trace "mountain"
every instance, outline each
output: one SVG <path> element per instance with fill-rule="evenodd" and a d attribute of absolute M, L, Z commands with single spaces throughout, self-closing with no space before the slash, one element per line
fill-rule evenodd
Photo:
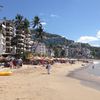
<path fill-rule="evenodd" d="M 73 40 L 69 40 L 59 35 L 45 32 L 43 32 L 43 38 L 42 42 L 46 44 L 48 46 L 52 45 L 53 46 L 66 45 L 68 45 L 74 42 Z M 36 32 L 35 31 L 31 31 L 32 33 L 32 37 L 33 41 L 37 40 L 37 38 L 35 36 Z"/>
<path fill-rule="evenodd" d="M 46 32 L 43 32 L 43 40 L 41 42 L 45 43 L 47 47 L 49 47 L 55 49 L 53 48 L 58 48 L 60 52 L 61 48 L 63 48 L 65 46 L 69 46 L 69 48 L 76 48 L 80 45 L 76 45 L 79 44 L 81 45 L 81 48 L 86 48 L 90 50 L 91 52 L 91 56 L 92 54 L 94 58 L 99 59 L 100 59 L 100 47 L 95 47 L 91 46 L 87 43 L 79 43 L 75 42 L 72 40 L 66 39 L 66 38 L 59 35 Z M 33 41 L 37 41 L 36 34 L 36 32 L 32 30 L 31 31 L 32 35 L 32 39 Z"/>

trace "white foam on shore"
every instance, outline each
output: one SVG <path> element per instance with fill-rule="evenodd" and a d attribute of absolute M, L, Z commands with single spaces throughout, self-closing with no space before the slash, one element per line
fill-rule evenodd
<path fill-rule="evenodd" d="M 99 64 L 100 62 L 100 61 L 93 61 L 93 64 Z"/>

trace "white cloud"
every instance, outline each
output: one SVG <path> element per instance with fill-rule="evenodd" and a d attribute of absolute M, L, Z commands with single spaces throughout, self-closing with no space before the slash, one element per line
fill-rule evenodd
<path fill-rule="evenodd" d="M 44 26 L 48 24 L 45 22 L 41 22 L 41 24 Z"/>
<path fill-rule="evenodd" d="M 81 36 L 78 40 L 77 42 L 88 43 L 100 40 L 96 37 L 90 36 Z"/>
<path fill-rule="evenodd" d="M 100 47 L 100 31 L 98 31 L 95 36 L 82 36 L 75 42 L 88 43 L 93 46 Z"/>
<path fill-rule="evenodd" d="M 54 18 L 58 18 L 60 16 L 53 14 L 51 14 L 50 17 Z"/>
<path fill-rule="evenodd" d="M 98 37 L 96 38 L 100 38 L 100 31 L 98 31 L 96 36 Z"/>

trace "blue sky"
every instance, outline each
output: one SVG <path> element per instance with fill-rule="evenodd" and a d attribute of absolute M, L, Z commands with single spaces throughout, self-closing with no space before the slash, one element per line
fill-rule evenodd
<path fill-rule="evenodd" d="M 69 39 L 81 42 L 90 43 L 91 45 L 100 46 L 100 0 L 0 0 L 0 4 L 4 6 L 5 7 L 0 10 L 0 18 L 7 17 L 8 19 L 12 19 L 15 18 L 16 14 L 21 14 L 26 17 L 31 21 L 34 17 L 34 16 L 38 15 L 41 19 L 43 22 L 44 27 L 46 32 L 55 33 L 61 35 Z"/>

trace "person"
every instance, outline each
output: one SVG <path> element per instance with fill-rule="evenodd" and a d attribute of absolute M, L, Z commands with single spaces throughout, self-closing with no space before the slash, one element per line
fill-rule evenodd
<path fill-rule="evenodd" d="M 14 67 L 12 59 L 10 59 L 9 64 L 10 64 L 10 68 L 12 68 L 13 70 Z"/>
<path fill-rule="evenodd" d="M 19 59 L 17 59 L 18 68 L 22 66 L 23 62 L 21 58 Z"/>
<path fill-rule="evenodd" d="M 51 65 L 50 62 L 47 62 L 47 66 L 46 67 L 48 75 L 49 74 L 50 74 L 51 69 Z"/>
<path fill-rule="evenodd" d="M 94 65 L 92 65 L 92 69 L 94 69 Z"/>
<path fill-rule="evenodd" d="M 12 62 L 15 69 L 16 67 L 17 63 L 16 65 L 16 59 L 13 59 Z"/>

